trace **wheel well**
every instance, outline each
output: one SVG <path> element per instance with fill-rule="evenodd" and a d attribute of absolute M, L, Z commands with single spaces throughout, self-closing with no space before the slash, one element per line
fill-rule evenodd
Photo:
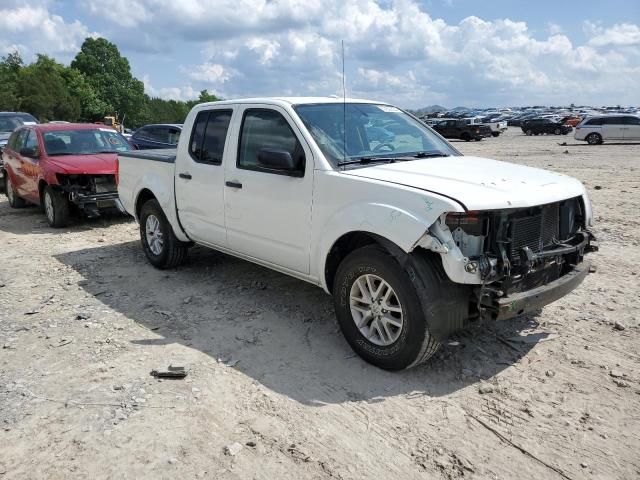
<path fill-rule="evenodd" d="M 41 204 L 42 202 L 42 198 L 44 190 L 48 184 L 43 180 L 40 180 L 38 186 L 39 197 Z"/>
<path fill-rule="evenodd" d="M 139 219 L 140 213 L 142 207 L 147 201 L 152 199 L 156 199 L 155 195 L 148 189 L 143 189 L 139 194 L 136 202 L 135 209 L 136 218 Z"/>
<path fill-rule="evenodd" d="M 342 236 L 335 242 L 330 250 L 325 263 L 325 279 L 328 290 L 332 293 L 335 274 L 340 264 L 345 257 L 355 250 L 364 246 L 372 244 L 378 244 L 386 248 L 385 242 L 383 238 L 371 233 L 359 231 L 355 231 L 346 234 Z"/>

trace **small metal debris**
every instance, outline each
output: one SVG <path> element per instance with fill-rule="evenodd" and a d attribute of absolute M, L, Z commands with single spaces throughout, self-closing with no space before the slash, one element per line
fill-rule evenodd
<path fill-rule="evenodd" d="M 609 373 L 610 376 L 614 378 L 620 378 L 624 377 L 624 373 L 623 373 L 618 370 L 611 370 Z"/>
<path fill-rule="evenodd" d="M 184 366 L 174 366 L 170 365 L 166 370 L 159 369 L 155 369 L 150 372 L 151 375 L 157 378 L 168 378 L 179 379 L 187 377 L 187 373 Z"/>
<path fill-rule="evenodd" d="M 617 330 L 622 331 L 626 329 L 626 326 L 621 322 L 616 320 L 614 324 L 614 329 Z"/>

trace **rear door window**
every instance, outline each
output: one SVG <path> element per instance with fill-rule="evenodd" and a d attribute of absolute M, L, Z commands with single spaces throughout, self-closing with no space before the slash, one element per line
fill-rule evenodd
<path fill-rule="evenodd" d="M 607 125 L 620 125 L 624 124 L 624 117 L 609 117 L 604 119 L 604 124 Z"/>
<path fill-rule="evenodd" d="M 232 114 L 232 110 L 212 110 L 199 112 L 196 118 L 191 139 L 189 146 L 189 152 L 192 158 L 198 162 L 216 165 L 221 165 L 227 134 Z"/>
<path fill-rule="evenodd" d="M 604 124 L 604 119 L 602 118 L 592 118 L 594 119 L 587 120 L 585 123 L 585 125 L 590 126 L 600 126 Z"/>

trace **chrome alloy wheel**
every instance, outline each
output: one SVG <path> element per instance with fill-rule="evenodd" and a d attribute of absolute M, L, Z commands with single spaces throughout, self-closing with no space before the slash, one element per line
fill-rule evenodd
<path fill-rule="evenodd" d="M 164 242 L 159 219 L 154 215 L 149 215 L 146 220 L 146 237 L 147 243 L 151 251 L 155 255 L 159 255 L 162 253 L 163 247 Z"/>
<path fill-rule="evenodd" d="M 402 307 L 398 297 L 392 287 L 382 278 L 373 274 L 366 274 L 357 278 L 351 287 L 350 296 L 350 308 L 352 317 L 361 334 L 371 342 L 379 346 L 388 346 L 394 343 L 400 335 L 404 325 Z"/>
<path fill-rule="evenodd" d="M 45 192 L 44 197 L 45 215 L 46 213 L 47 219 L 51 222 L 55 221 L 54 220 L 54 212 L 53 201 L 50 194 L 47 192 Z"/>

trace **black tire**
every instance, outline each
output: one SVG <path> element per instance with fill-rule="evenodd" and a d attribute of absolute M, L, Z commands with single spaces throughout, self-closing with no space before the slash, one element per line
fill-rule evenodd
<path fill-rule="evenodd" d="M 11 208 L 24 208 L 27 204 L 27 202 L 16 194 L 11 181 L 9 177 L 8 172 L 5 171 L 5 180 L 4 185 L 5 195 L 7 196 L 9 204 Z"/>
<path fill-rule="evenodd" d="M 460 138 L 465 141 L 468 142 L 471 140 L 471 137 L 469 133 L 463 133 Z"/>
<path fill-rule="evenodd" d="M 492 132 L 492 136 L 494 137 L 498 137 L 500 134 L 500 132 Z"/>
<path fill-rule="evenodd" d="M 65 193 L 50 186 L 46 186 L 42 194 L 42 203 L 45 215 L 50 226 L 54 228 L 58 228 L 67 227 L 69 220 L 69 202 Z"/>
<path fill-rule="evenodd" d="M 525 132 L 526 135 L 529 136 L 533 135 L 533 131 L 531 129 L 527 129 Z"/>
<path fill-rule="evenodd" d="M 585 138 L 588 144 L 591 145 L 599 145 L 603 143 L 602 136 L 597 133 L 593 132 L 589 134 L 588 134 L 586 138 Z"/>
<path fill-rule="evenodd" d="M 139 222 L 142 247 L 150 263 L 157 268 L 162 269 L 166 269 L 173 268 L 183 263 L 186 258 L 190 244 L 181 241 L 176 237 L 170 224 L 157 200 L 151 199 L 144 203 L 141 209 Z M 155 254 L 147 239 L 147 220 L 152 216 L 157 219 L 161 236 L 161 243 L 159 247 L 154 246 Z"/>
<path fill-rule="evenodd" d="M 443 277 L 442 266 L 439 271 L 435 262 L 419 269 L 421 273 L 417 273 L 413 266 L 403 268 L 397 260 L 385 249 L 377 245 L 370 245 L 353 251 L 342 261 L 335 275 L 333 296 L 336 315 L 344 336 L 354 351 L 366 361 L 378 367 L 388 370 L 400 370 L 422 364 L 435 354 L 444 338 L 451 332 L 461 327 L 468 312 L 466 298 L 459 295 L 460 290 Z M 366 274 L 375 275 L 388 283 L 394 291 L 402 311 L 403 325 L 395 341 L 387 345 L 381 345 L 371 341 L 361 332 L 352 315 L 350 301 L 352 288 L 358 278 Z M 441 327 L 437 335 L 433 334 L 432 327 L 447 325 L 448 331 L 443 333 Z M 409 260 L 406 265 L 414 265 Z M 425 262 L 425 258 L 418 261 Z"/>
<path fill-rule="evenodd" d="M 560 135 L 562 132 L 560 128 L 556 128 L 554 131 L 555 136 L 556 135 Z"/>

